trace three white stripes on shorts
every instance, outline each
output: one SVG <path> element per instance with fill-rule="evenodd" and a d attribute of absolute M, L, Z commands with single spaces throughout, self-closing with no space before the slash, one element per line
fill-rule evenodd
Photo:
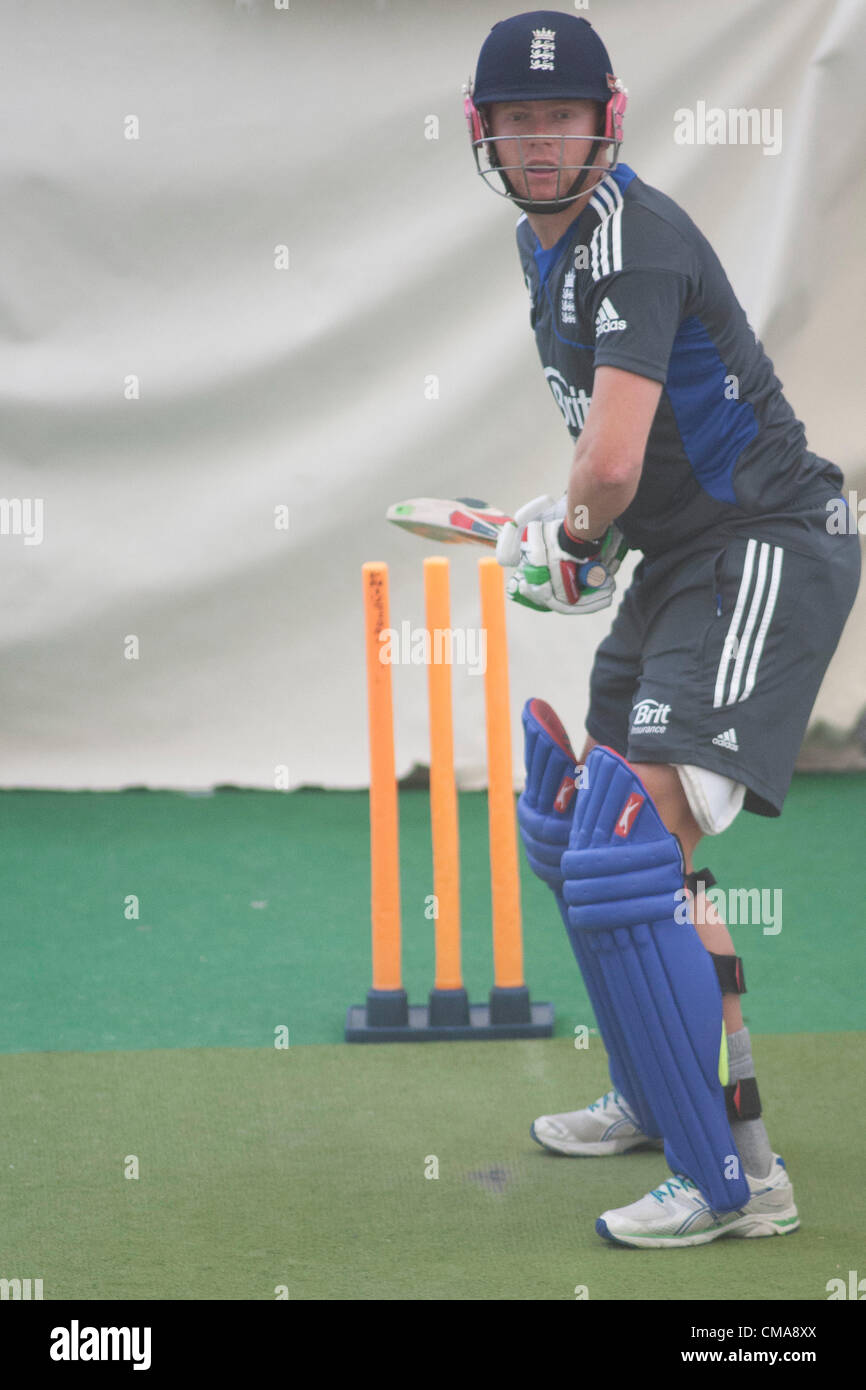
<path fill-rule="evenodd" d="M 716 679 L 713 704 L 715 708 L 747 699 L 753 689 L 767 633 L 776 604 L 782 571 L 783 547 L 748 539 L 742 577 L 734 611 L 725 641 Z M 747 603 L 754 573 L 756 552 L 758 556 L 754 589 L 746 616 Z"/>

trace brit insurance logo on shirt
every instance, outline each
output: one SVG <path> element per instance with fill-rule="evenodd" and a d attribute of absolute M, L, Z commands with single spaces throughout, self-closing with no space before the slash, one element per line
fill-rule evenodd
<path fill-rule="evenodd" d="M 608 297 L 603 299 L 595 320 L 595 331 L 597 337 L 604 333 L 624 330 L 628 326 L 626 320 L 621 318 Z"/>
<path fill-rule="evenodd" d="M 591 397 L 582 387 L 578 390 L 562 374 L 557 368 L 549 366 L 544 368 L 544 374 L 555 401 L 561 412 L 568 428 L 579 432 L 583 429 L 591 402 Z"/>

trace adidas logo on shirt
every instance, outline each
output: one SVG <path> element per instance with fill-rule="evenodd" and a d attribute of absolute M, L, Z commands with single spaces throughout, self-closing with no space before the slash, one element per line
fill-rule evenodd
<path fill-rule="evenodd" d="M 619 317 L 617 311 L 607 296 L 603 301 L 596 317 L 595 326 L 596 336 L 607 332 L 623 330 L 627 327 L 627 321 Z"/>
<path fill-rule="evenodd" d="M 717 745 L 730 751 L 739 751 L 739 747 L 734 728 L 730 729 L 714 737 L 712 741 L 714 745 Z"/>

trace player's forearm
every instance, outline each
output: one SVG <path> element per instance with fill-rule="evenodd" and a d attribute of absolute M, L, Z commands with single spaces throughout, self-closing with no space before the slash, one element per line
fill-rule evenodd
<path fill-rule="evenodd" d="M 582 449 L 579 441 L 574 456 L 568 486 L 568 530 L 581 541 L 600 538 L 613 521 L 625 511 L 635 496 L 640 478 L 640 464 L 627 459 L 621 460 L 601 457 L 591 449 Z"/>

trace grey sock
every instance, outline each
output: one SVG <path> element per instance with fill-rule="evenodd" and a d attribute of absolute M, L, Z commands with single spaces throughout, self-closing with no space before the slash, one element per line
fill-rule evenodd
<path fill-rule="evenodd" d="M 763 1121 L 759 1119 L 736 1121 L 731 1124 L 731 1130 L 746 1172 L 750 1176 L 760 1178 L 769 1177 L 773 1164 L 773 1153 Z M 754 1066 L 751 1053 L 751 1044 L 748 1030 L 744 1027 L 727 1037 L 729 1069 L 729 1081 L 733 1082 L 754 1076 Z"/>

